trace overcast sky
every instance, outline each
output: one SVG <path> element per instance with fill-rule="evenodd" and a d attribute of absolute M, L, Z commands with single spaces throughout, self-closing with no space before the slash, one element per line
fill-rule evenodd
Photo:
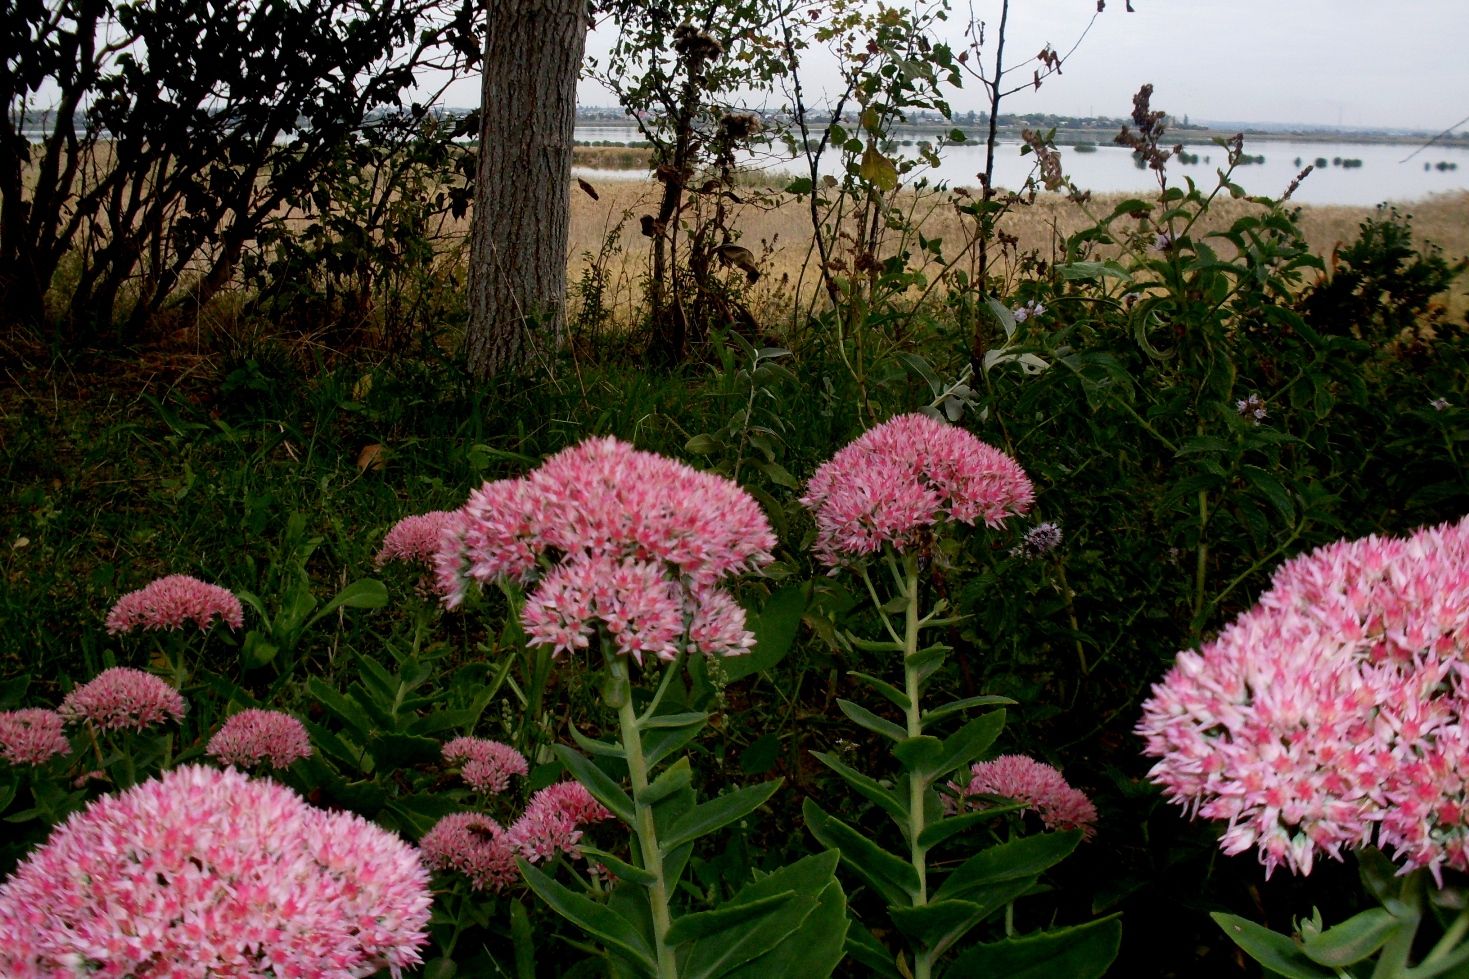
<path fill-rule="evenodd" d="M 1042 90 L 1014 95 L 1001 111 L 1120 116 L 1130 113 L 1132 95 L 1144 81 L 1155 85 L 1153 105 L 1178 118 L 1249 121 L 1442 130 L 1469 115 L 1469 0 L 1132 0 L 1137 12 L 1127 14 L 1123 0 L 1110 0 L 1080 47 Z M 1031 55 L 1047 42 L 1064 54 L 1084 29 L 1095 8 L 1095 0 L 1013 0 L 1006 50 Z M 807 89 L 836 86 L 835 72 L 815 57 L 803 61 Z M 478 102 L 477 80 L 458 82 L 444 100 L 448 105 L 470 105 Z M 579 94 L 582 105 L 613 105 L 616 101 L 595 83 L 583 81 Z M 981 108 L 978 87 L 972 83 L 950 101 L 956 113 Z M 973 0 L 977 17 L 997 23 L 999 0 Z M 615 29 L 605 25 L 588 40 L 588 52 L 605 51 Z M 961 44 L 964 3 L 954 0 L 952 44 Z M 765 108 L 779 108 L 778 97 Z"/>

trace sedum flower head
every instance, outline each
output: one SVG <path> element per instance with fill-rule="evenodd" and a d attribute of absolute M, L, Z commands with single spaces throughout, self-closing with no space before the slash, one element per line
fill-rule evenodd
<path fill-rule="evenodd" d="M 117 729 L 143 730 L 155 725 L 182 718 L 186 706 L 181 694 L 173 687 L 158 677 L 133 668 L 115 667 L 106 670 L 90 681 L 67 694 L 58 711 L 67 722 L 85 721 L 102 730 Z"/>
<path fill-rule="evenodd" d="M 504 830 L 494 820 L 480 813 L 451 813 L 441 818 L 419 842 L 425 864 L 432 869 L 456 872 L 468 876 L 472 889 L 500 891 L 517 880 L 516 851 L 507 841 Z"/>
<path fill-rule="evenodd" d="M 1184 651 L 1147 702 L 1137 731 L 1146 739 L 1145 754 L 1158 759 L 1150 774 L 1170 799 L 1194 814 L 1227 822 L 1220 846 L 1232 855 L 1255 847 L 1268 874 L 1280 865 L 1306 875 L 1320 853 L 1339 859 L 1342 849 L 1376 843 L 1406 868 L 1427 868 L 1438 880 L 1443 867 L 1469 870 L 1469 644 L 1469 522 L 1468 518 L 1401 538 L 1371 537 L 1329 545 L 1281 565 L 1259 602 L 1198 651 Z"/>
<path fill-rule="evenodd" d="M 251 708 L 232 715 L 211 738 L 205 752 L 223 764 L 250 769 L 263 764 L 276 768 L 286 768 L 296 761 L 311 756 L 312 750 L 306 729 L 300 720 L 283 712 Z"/>
<path fill-rule="evenodd" d="M 488 794 L 497 794 L 505 791 L 512 775 L 525 776 L 528 772 L 527 759 L 511 746 L 482 738 L 463 736 L 454 739 L 444 745 L 442 752 L 445 761 L 461 765 L 461 776 L 477 791 Z"/>
<path fill-rule="evenodd" d="M 432 567 L 446 531 L 451 533 L 458 523 L 459 515 L 457 511 L 432 511 L 427 513 L 405 517 L 393 526 L 385 536 L 382 546 L 375 557 L 375 563 L 380 566 L 395 560 L 421 564 Z"/>
<path fill-rule="evenodd" d="M 413 847 L 356 815 L 315 809 L 290 790 L 269 780 L 253 780 L 236 770 L 185 766 L 116 795 L 104 796 L 70 818 L 0 886 L 0 976 L 98 974 L 149 977 L 188 975 L 361 977 L 387 966 L 394 977 L 421 960 L 431 899 L 425 872 Z"/>
<path fill-rule="evenodd" d="M 553 784 L 539 791 L 532 797 L 523 814 L 507 831 L 506 840 L 514 851 L 531 863 L 543 862 L 562 852 L 578 860 L 581 856 L 579 846 L 583 827 L 612 818 L 612 813 L 594 799 L 581 783 L 570 781 Z"/>
<path fill-rule="evenodd" d="M 816 556 L 829 567 L 877 552 L 886 544 L 900 551 L 916 542 L 923 530 L 945 519 L 972 525 L 981 520 L 989 527 L 999 526 L 1010 515 L 1026 512 L 1034 498 L 1033 486 L 1021 467 L 1009 456 L 956 427 L 918 413 L 895 417 L 865 433 L 820 467 L 808 483 L 802 501 L 813 513 L 817 525 Z"/>
<path fill-rule="evenodd" d="M 672 660 L 686 643 L 696 651 L 722 655 L 743 652 L 754 642 L 742 619 L 715 590 L 722 578 L 769 563 L 776 538 L 756 502 L 734 482 L 609 438 L 596 438 L 559 452 L 523 478 L 489 483 L 474 492 L 462 510 L 462 522 L 436 556 L 437 580 L 451 607 L 460 603 L 469 585 L 504 578 L 532 584 L 522 616 L 532 643 L 551 646 L 557 653 L 586 648 L 599 629 L 611 636 L 618 651 L 641 661 L 644 654 Z M 690 619 L 697 619 L 697 638 L 685 636 Z"/>
<path fill-rule="evenodd" d="M 109 634 L 125 633 L 140 628 L 146 630 L 177 629 L 190 621 L 201 630 L 206 630 L 216 616 L 233 630 L 243 626 L 243 611 L 240 601 L 227 589 L 184 575 L 172 575 L 155 580 L 143 588 L 126 594 L 119 599 L 106 617 L 106 627 Z"/>
<path fill-rule="evenodd" d="M 0 756 L 13 765 L 40 765 L 52 758 L 70 752 L 70 744 L 63 732 L 64 717 L 56 711 L 38 708 L 24 709 L 0 712 Z"/>
<path fill-rule="evenodd" d="M 999 796 L 1023 803 L 1026 810 L 1034 810 L 1049 830 L 1081 830 L 1086 839 L 1094 837 L 1097 813 L 1094 805 L 1084 793 L 1070 786 L 1060 772 L 1052 766 L 1023 755 L 1002 755 L 990 761 L 973 764 L 970 780 L 966 786 L 953 786 L 958 792 L 960 804 L 973 806 L 972 797 L 983 795 Z"/>
<path fill-rule="evenodd" d="M 611 818 L 612 814 L 592 797 L 584 787 L 575 782 L 562 782 L 547 787 L 534 794 L 522 816 L 506 830 L 489 817 L 479 813 L 455 813 L 441 818 L 419 843 L 428 867 L 465 874 L 473 889 L 501 891 L 519 878 L 515 860 L 519 856 L 532 863 L 543 862 L 563 853 L 579 860 L 582 827 Z"/>
<path fill-rule="evenodd" d="M 604 555 L 568 561 L 553 569 L 527 599 L 523 609 L 523 622 L 530 645 L 549 645 L 557 652 L 587 648 L 599 624 L 611 637 L 619 652 L 642 662 L 644 652 L 669 661 L 676 658 L 684 628 L 683 602 L 679 584 L 667 577 L 662 568 L 652 562 L 633 560 L 616 561 Z"/>

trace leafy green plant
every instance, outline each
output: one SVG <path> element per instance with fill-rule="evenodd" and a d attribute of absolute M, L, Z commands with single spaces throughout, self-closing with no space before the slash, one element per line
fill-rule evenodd
<path fill-rule="evenodd" d="M 966 810 L 951 803 L 960 786 L 946 780 L 987 754 L 1004 727 L 1004 710 L 964 719 L 973 709 L 1015 703 L 1004 696 L 976 695 L 925 707 L 923 700 L 953 649 L 932 633 L 958 624 L 945 598 L 924 599 L 931 569 L 951 565 L 959 553 L 940 514 L 968 523 L 979 510 L 992 525 L 1029 504 L 1030 483 L 1011 459 L 946 424 L 916 415 L 897 418 L 867 433 L 816 472 L 804 498 L 816 511 L 819 533 L 815 549 L 824 562 L 859 575 L 882 627 L 883 639 L 871 640 L 847 633 L 844 641 L 863 654 L 895 658 L 901 665 L 901 687 L 866 671 L 851 676 L 903 715 L 899 724 L 852 700 L 836 701 L 844 716 L 888 746 L 897 766 L 896 777 L 867 775 L 829 752 L 816 757 L 892 821 L 907 851 L 895 854 L 808 798 L 802 806 L 808 828 L 821 844 L 839 849 L 846 864 L 879 896 L 909 952 L 895 957 L 873 934 L 858 928 L 849 941 L 849 952 L 878 976 L 961 976 L 1004 963 L 1012 969 L 1054 966 L 1073 976 L 1101 976 L 1116 953 L 1121 924 L 1112 919 L 1020 937 L 1013 933 L 1013 904 L 1038 886 L 1040 876 L 1071 853 L 1083 837 L 1080 823 L 1053 833 L 997 841 L 954 866 L 932 855 L 941 847 L 974 843 L 968 832 L 1027 805 L 1046 807 L 1032 797 Z M 944 963 L 976 927 L 1003 911 L 1007 927 L 1003 942 L 977 944 Z M 960 725 L 944 737 L 935 733 L 958 721 Z M 878 483 L 864 493 L 851 486 Z"/>
<path fill-rule="evenodd" d="M 296 512 L 290 516 L 274 560 L 267 570 L 268 576 L 279 589 L 272 603 L 251 592 L 242 590 L 237 593 L 241 601 L 256 612 L 261 624 L 247 631 L 241 645 L 241 664 L 244 669 L 256 669 L 274 663 L 279 677 L 288 677 L 297 665 L 298 647 L 310 629 L 328 616 L 344 608 L 376 609 L 384 606 L 388 599 L 386 588 L 377 579 L 365 578 L 347 584 L 322 606 L 314 592 L 306 564 L 323 538 L 306 536 L 305 516 Z"/>

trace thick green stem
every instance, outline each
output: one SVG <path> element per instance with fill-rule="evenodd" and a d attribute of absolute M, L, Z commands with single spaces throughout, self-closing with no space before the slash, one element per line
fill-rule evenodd
<path fill-rule="evenodd" d="M 918 651 L 920 623 L 918 573 L 916 559 L 910 555 L 904 561 L 904 596 L 906 600 L 905 614 L 904 659 L 905 692 L 908 699 L 906 715 L 907 734 L 911 739 L 923 735 L 921 708 L 921 676 L 911 662 Z M 925 804 L 929 783 L 927 773 L 909 772 L 909 818 L 910 860 L 918 879 L 918 891 L 913 902 L 915 907 L 927 906 L 926 848 L 918 841 L 925 828 Z M 913 979 L 930 979 L 932 967 L 932 951 L 926 948 L 915 950 Z"/>
<path fill-rule="evenodd" d="M 632 828 L 635 844 L 641 856 L 642 868 L 655 878 L 648 888 L 659 979 L 676 979 L 678 974 L 673 948 L 664 941 L 671 925 L 668 897 L 669 891 L 664 871 L 663 857 L 657 838 L 653 809 L 645 800 L 649 783 L 647 766 L 641 746 L 641 731 L 632 699 L 626 659 L 609 652 L 607 658 L 609 677 L 607 701 L 618 710 L 622 742 L 628 766 L 633 792 L 635 822 Z"/>
<path fill-rule="evenodd" d="M 1410 973 L 1408 965 L 1422 912 L 1423 900 L 1423 877 L 1427 871 L 1419 870 L 1408 876 L 1401 892 L 1402 909 L 1394 909 L 1393 913 L 1407 922 L 1395 932 L 1380 952 L 1376 966 L 1371 975 L 1373 979 L 1402 979 Z"/>
<path fill-rule="evenodd" d="M 1459 945 L 1469 933 L 1469 910 L 1465 910 L 1452 922 L 1438 941 L 1417 967 L 1406 970 L 1404 979 L 1425 979 L 1442 974 L 1460 965 L 1469 958 L 1469 946 Z"/>

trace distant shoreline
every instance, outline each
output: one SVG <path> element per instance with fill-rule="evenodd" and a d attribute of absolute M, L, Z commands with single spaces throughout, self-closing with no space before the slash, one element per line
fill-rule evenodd
<path fill-rule="evenodd" d="M 1242 128 L 1230 130 L 1176 126 L 1167 130 L 1165 144 L 1215 145 L 1216 140 L 1227 140 L 1242 132 L 1247 142 L 1290 142 L 1368 144 L 1393 144 L 1416 147 L 1431 144 L 1437 147 L 1469 149 L 1469 132 L 1448 135 L 1393 133 L 1368 130 L 1331 130 L 1309 129 L 1298 130 Z M 1122 125 L 1121 120 L 1097 120 L 1096 124 L 1056 125 L 1056 140 L 1059 145 L 1090 142 L 1102 145 L 1112 144 Z M 987 123 L 913 122 L 894 126 L 890 133 L 893 137 L 914 136 L 936 137 L 958 128 L 966 134 L 966 142 L 982 142 L 987 135 Z M 579 116 L 575 122 L 579 129 L 622 128 L 635 126 L 630 117 Z M 1019 140 L 1023 128 L 1048 130 L 1050 126 L 1040 122 L 1033 124 L 1002 123 L 997 129 L 998 138 L 1009 141 Z"/>

